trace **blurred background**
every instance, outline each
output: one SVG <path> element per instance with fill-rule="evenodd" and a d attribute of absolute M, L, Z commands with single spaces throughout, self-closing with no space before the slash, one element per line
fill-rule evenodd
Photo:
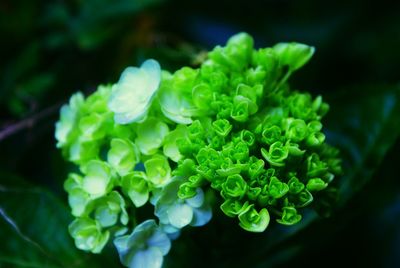
<path fill-rule="evenodd" d="M 138 65 L 146 58 L 156 58 L 163 68 L 172 71 L 186 65 L 197 66 L 207 50 L 224 43 L 233 34 L 244 30 L 254 36 L 256 47 L 266 47 L 282 41 L 296 41 L 315 46 L 316 52 L 312 60 L 291 78 L 293 88 L 322 95 L 331 105 L 330 113 L 325 120 L 327 137 L 331 143 L 341 148 L 346 175 L 337 181 L 341 195 L 341 202 L 329 218 L 306 222 L 300 227 L 283 229 L 276 227 L 259 236 L 246 234 L 218 217 L 208 226 L 185 231 L 166 259 L 166 267 L 286 267 L 290 265 L 313 267 L 346 265 L 369 267 L 400 267 L 400 178 L 399 173 L 400 93 L 400 2 L 384 0 L 345 1 L 289 0 L 242 1 L 124 0 L 79 0 L 63 1 L 1 0 L 0 5 L 0 239 L 0 267 L 120 267 L 118 257 L 110 244 L 101 255 L 86 254 L 77 250 L 67 232 L 67 226 L 71 219 L 62 185 L 71 166 L 63 160 L 60 152 L 55 148 L 54 127 L 61 105 L 67 102 L 72 92 L 81 91 L 88 95 L 100 84 L 116 82 L 125 67 Z"/>

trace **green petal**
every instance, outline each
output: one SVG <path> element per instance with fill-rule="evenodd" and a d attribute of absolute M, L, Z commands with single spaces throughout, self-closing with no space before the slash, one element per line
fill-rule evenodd
<path fill-rule="evenodd" d="M 252 204 L 249 209 L 247 211 L 243 212 L 239 215 L 239 221 L 240 221 L 239 225 L 245 230 L 251 232 L 261 232 L 265 231 L 269 224 L 270 220 L 269 212 L 266 208 L 260 209 L 262 210 L 258 213 L 254 208 Z"/>
<path fill-rule="evenodd" d="M 320 191 L 324 189 L 329 185 L 321 179 L 319 178 L 313 178 L 308 181 L 306 186 L 307 190 L 312 191 Z"/>
<path fill-rule="evenodd" d="M 185 137 L 186 135 L 186 129 L 183 125 L 178 125 L 176 129 L 168 133 L 169 134 L 165 137 L 164 142 L 163 151 L 164 155 L 168 157 L 175 162 L 177 162 L 183 157 L 180 152 L 176 143 L 177 140 Z"/>
<path fill-rule="evenodd" d="M 315 48 L 313 47 L 298 43 L 278 43 L 273 48 L 280 61 L 281 65 L 288 65 L 291 71 L 294 71 L 300 68 L 309 61 L 313 54 L 314 54 Z"/>
<path fill-rule="evenodd" d="M 302 218 L 302 216 L 298 214 L 297 215 L 297 210 L 293 207 L 284 207 L 283 210 L 282 218 L 281 219 L 277 219 L 277 222 L 284 225 L 293 225 L 299 222 Z"/>
<path fill-rule="evenodd" d="M 167 135 L 169 131 L 168 125 L 161 121 L 157 119 L 152 117 L 147 119 L 144 123 L 138 125 L 137 130 L 137 137 L 135 140 L 136 145 L 138 146 L 141 152 L 146 155 L 150 155 L 156 153 L 157 149 L 161 147 L 164 141 L 164 139 Z"/>
<path fill-rule="evenodd" d="M 89 251 L 93 253 L 99 253 L 103 248 L 107 242 L 109 238 L 110 233 L 107 231 L 102 233 L 99 226 L 96 221 L 89 219 L 84 218 L 80 218 L 74 220 L 69 226 L 69 231 L 71 235 L 75 240 L 76 247 L 82 250 Z"/>
<path fill-rule="evenodd" d="M 109 166 L 105 163 L 97 160 L 91 160 L 84 168 L 84 172 L 86 175 L 83 180 L 82 185 L 82 189 L 94 197 L 102 196 L 107 192 L 110 187 L 111 179 L 112 179 Z"/>
<path fill-rule="evenodd" d="M 235 198 L 240 198 L 244 196 L 248 188 L 248 186 L 246 182 L 242 177 L 241 175 L 237 174 L 229 176 L 228 176 L 225 182 L 222 186 L 224 193 L 225 194 L 230 197 Z"/>
<path fill-rule="evenodd" d="M 167 158 L 161 155 L 155 155 L 149 159 L 144 162 L 144 164 L 148 180 L 156 187 L 161 187 L 167 184 L 171 181 L 171 169 L 168 162 Z"/>
<path fill-rule="evenodd" d="M 219 135 L 223 137 L 226 137 L 232 129 L 232 126 L 228 120 L 224 119 L 221 119 L 214 121 L 212 124 L 214 131 Z"/>
<path fill-rule="evenodd" d="M 149 189 L 146 175 L 142 172 L 133 172 L 126 174 L 121 180 L 121 186 L 123 190 L 130 198 L 136 207 L 140 207 L 142 206 L 148 201 L 149 197 Z"/>
<path fill-rule="evenodd" d="M 114 169 L 122 176 L 134 169 L 135 165 L 139 162 L 140 158 L 140 154 L 137 146 L 128 140 L 121 139 L 117 138 L 113 138 L 110 143 L 110 149 L 107 155 L 107 160 Z"/>

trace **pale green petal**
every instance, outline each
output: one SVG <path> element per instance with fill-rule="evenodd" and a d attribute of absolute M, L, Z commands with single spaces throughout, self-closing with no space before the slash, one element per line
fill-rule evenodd
<path fill-rule="evenodd" d="M 152 117 L 147 119 L 146 121 L 138 125 L 137 130 L 137 137 L 135 141 L 141 152 L 146 155 L 150 155 L 156 152 L 158 148 L 162 146 L 164 139 L 167 135 L 169 131 L 168 125 L 161 121 L 157 119 Z"/>
<path fill-rule="evenodd" d="M 76 217 L 78 217 L 84 214 L 85 210 L 90 199 L 89 194 L 84 191 L 78 188 L 70 190 L 69 193 L 68 198 L 68 202 L 72 210 L 72 214 Z"/>
<path fill-rule="evenodd" d="M 192 221 L 193 215 L 193 209 L 189 206 L 190 205 L 177 203 L 170 207 L 167 212 L 168 214 L 168 218 L 169 220 L 171 225 L 178 228 L 182 228 L 187 225 Z"/>
<path fill-rule="evenodd" d="M 114 169 L 122 176 L 133 170 L 135 166 L 140 160 L 140 154 L 138 149 L 136 145 L 130 141 L 122 139 L 115 138 L 111 140 L 110 149 L 107 155 L 107 160 Z"/>
<path fill-rule="evenodd" d="M 164 142 L 163 151 L 164 155 L 165 155 L 175 162 L 178 162 L 182 157 L 176 144 L 176 140 L 180 138 L 182 138 L 186 136 L 186 129 L 183 125 L 178 125 L 178 127 L 174 130 L 169 133 L 165 138 Z"/>
<path fill-rule="evenodd" d="M 110 227 L 117 223 L 118 219 L 118 211 L 117 213 L 108 207 L 106 206 L 101 206 L 96 209 L 95 218 L 100 224 L 103 227 Z"/>
<path fill-rule="evenodd" d="M 198 112 L 197 109 L 189 98 L 185 98 L 183 95 L 178 92 L 173 91 L 173 89 L 169 88 L 165 88 L 161 91 L 159 99 L 162 111 L 166 117 L 173 121 L 177 123 L 184 124 L 190 124 L 192 121 L 191 116 L 195 115 Z"/>
<path fill-rule="evenodd" d="M 111 176 L 109 167 L 104 163 L 100 161 L 96 160 L 91 160 L 84 169 L 84 172 L 86 175 L 83 180 L 82 185 L 83 190 L 95 197 L 105 195 L 109 187 L 111 180 Z"/>
<path fill-rule="evenodd" d="M 144 162 L 144 164 L 148 180 L 155 186 L 153 187 L 161 187 L 167 184 L 171 181 L 171 169 L 169 165 L 168 161 L 166 157 L 161 155 L 154 155 L 153 157 Z"/>
<path fill-rule="evenodd" d="M 189 116 L 185 116 L 181 114 L 172 113 L 172 112 L 162 107 L 162 111 L 166 117 L 173 121 L 174 122 L 179 124 L 183 124 L 187 125 L 192 123 L 193 122 L 191 118 Z"/>
<path fill-rule="evenodd" d="M 107 242 L 109 238 L 110 233 L 107 231 L 103 233 L 101 232 L 100 227 L 97 222 L 91 219 L 85 218 L 78 218 L 73 221 L 69 226 L 69 231 L 72 237 L 74 238 L 76 247 L 82 250 L 89 251 L 93 253 L 99 253 L 103 248 Z"/>
<path fill-rule="evenodd" d="M 56 123 L 56 127 L 55 136 L 58 142 L 57 145 L 58 149 L 59 148 L 64 145 L 67 141 L 67 138 L 70 132 L 71 132 L 75 122 L 75 118 L 76 116 L 74 111 L 67 105 L 63 105 L 60 111 L 60 119 L 61 120 Z"/>
<path fill-rule="evenodd" d="M 148 201 L 149 197 L 149 193 L 148 191 L 141 193 L 143 192 L 138 192 L 134 190 L 132 190 L 128 192 L 128 194 L 130 198 L 136 207 L 140 207 L 142 206 Z"/>
<path fill-rule="evenodd" d="M 119 81 L 112 92 L 108 102 L 108 107 L 114 114 L 114 119 L 117 124 L 128 124 L 134 122 L 139 122 L 144 120 L 150 107 L 152 101 L 159 87 L 161 79 L 161 70 L 159 64 L 154 60 L 146 60 L 140 68 L 133 67 L 129 67 L 123 72 Z"/>

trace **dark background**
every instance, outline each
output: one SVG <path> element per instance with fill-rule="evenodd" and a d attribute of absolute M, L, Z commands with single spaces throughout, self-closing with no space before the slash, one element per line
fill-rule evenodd
<path fill-rule="evenodd" d="M 341 201 L 330 218 L 307 222 L 296 228 L 283 229 L 273 226 L 257 238 L 229 226 L 235 223 L 216 217 L 207 227 L 186 230 L 165 261 L 168 267 L 286 267 L 290 265 L 314 267 L 354 266 L 373 267 L 400 267 L 400 178 L 399 173 L 400 93 L 400 5 L 398 1 L 326 1 L 306 0 L 302 1 L 254 0 L 241 1 L 93 0 L 58 1 L 2 0 L 0 4 L 0 250 L 0 267 L 118 267 L 118 258 L 110 245 L 100 257 L 77 251 L 67 233 L 67 224 L 71 221 L 62 184 L 70 167 L 63 159 L 59 151 L 55 149 L 54 128 L 60 106 L 68 100 L 70 95 L 79 90 L 88 95 L 101 83 L 116 82 L 125 66 L 140 64 L 146 58 L 156 58 L 165 69 L 173 71 L 185 65 L 196 66 L 203 52 L 223 43 L 234 33 L 245 31 L 254 36 L 256 47 L 266 47 L 282 41 L 296 41 L 315 46 L 316 52 L 312 60 L 290 79 L 294 88 L 322 95 L 331 105 L 331 110 L 325 121 L 328 140 L 342 149 L 346 175 L 337 181 L 341 194 Z"/>

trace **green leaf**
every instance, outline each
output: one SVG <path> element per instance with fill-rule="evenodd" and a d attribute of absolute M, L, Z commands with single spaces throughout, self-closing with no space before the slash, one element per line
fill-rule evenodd
<path fill-rule="evenodd" d="M 2 172 L 2 181 L 0 187 L 0 236 L 3 240 L 0 246 L 0 266 L 11 267 L 66 267 L 64 268 L 73 267 L 99 267 L 100 264 L 95 260 L 97 257 L 80 251 L 76 248 L 67 230 L 68 225 L 72 218 L 68 209 L 56 196 L 44 189 L 34 187 L 21 181 L 16 177 L 9 182 L 4 176 L 10 176 Z M 116 265 L 104 261 L 105 265 Z"/>
<path fill-rule="evenodd" d="M 326 119 L 326 124 L 325 131 L 329 143 L 340 148 L 342 158 L 343 156 L 344 174 L 340 179 L 339 183 L 340 204 L 343 205 L 371 179 L 375 171 L 379 166 L 384 158 L 386 153 L 400 135 L 400 126 L 398 116 L 400 113 L 400 86 L 376 86 L 359 86 L 348 89 L 326 98 L 331 105 L 331 110 Z"/>

